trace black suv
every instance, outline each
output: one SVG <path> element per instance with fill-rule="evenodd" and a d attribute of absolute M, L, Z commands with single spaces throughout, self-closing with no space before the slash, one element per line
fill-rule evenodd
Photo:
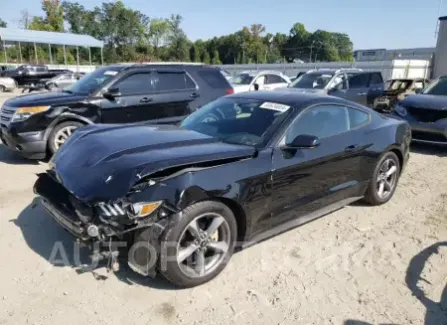
<path fill-rule="evenodd" d="M 14 98 L 6 101 L 0 112 L 0 139 L 11 149 L 30 159 L 44 159 L 48 153 L 54 154 L 76 128 L 95 123 L 134 123 L 142 121 L 165 124 L 175 124 L 199 107 L 219 97 L 233 93 L 233 88 L 219 70 L 210 66 L 198 64 L 161 64 L 127 65 L 122 64 L 102 67 L 89 74 L 67 89 L 54 93 L 31 94 Z"/>

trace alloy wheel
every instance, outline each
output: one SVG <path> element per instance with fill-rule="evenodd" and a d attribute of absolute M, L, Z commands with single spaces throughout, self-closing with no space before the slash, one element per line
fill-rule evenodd
<path fill-rule="evenodd" d="M 55 134 L 54 141 L 54 147 L 58 150 L 72 134 L 75 129 L 77 129 L 77 126 L 67 126 L 63 128 L 62 128 Z"/>
<path fill-rule="evenodd" d="M 224 261 L 230 246 L 231 236 L 230 226 L 224 217 L 216 213 L 207 213 L 197 217 L 191 221 L 180 236 L 180 240 L 177 246 L 177 262 L 182 272 L 189 277 L 203 277 L 213 272 Z"/>
<path fill-rule="evenodd" d="M 386 159 L 382 164 L 379 169 L 377 180 L 377 195 L 382 199 L 388 198 L 392 194 L 397 182 L 397 176 L 398 168 L 396 162 L 392 159 Z"/>

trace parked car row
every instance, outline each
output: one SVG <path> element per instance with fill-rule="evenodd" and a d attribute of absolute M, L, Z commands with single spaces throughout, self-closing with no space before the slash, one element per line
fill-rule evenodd
<path fill-rule="evenodd" d="M 48 152 L 52 155 L 47 172 L 38 175 L 34 190 L 51 216 L 67 230 L 85 243 L 107 247 L 100 253 L 112 265 L 117 264 L 118 242 L 124 243 L 129 252 L 127 263 L 132 270 L 146 276 L 161 274 L 177 286 L 192 287 L 209 281 L 223 270 L 235 249 L 242 248 L 329 213 L 360 199 L 372 205 L 384 204 L 392 198 L 403 170 L 408 161 L 412 133 L 427 126 L 413 120 L 416 97 L 424 95 L 425 105 L 442 102 L 432 97 L 447 90 L 447 78 L 431 84 L 418 95 L 407 96 L 395 105 L 395 113 L 386 115 L 371 109 L 377 98 L 384 95 L 384 83 L 380 73 L 357 70 L 315 70 L 302 74 L 294 82 L 278 72 L 243 73 L 228 80 L 221 69 L 195 64 L 167 64 L 121 65 L 101 67 L 62 91 L 22 96 L 7 101 L 0 111 L 1 140 L 11 149 L 29 158 L 44 158 Z"/>

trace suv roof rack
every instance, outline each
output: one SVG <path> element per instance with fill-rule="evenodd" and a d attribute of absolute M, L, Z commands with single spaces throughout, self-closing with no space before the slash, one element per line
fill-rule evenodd
<path fill-rule="evenodd" d="M 202 66 L 207 65 L 207 64 L 195 62 L 165 62 L 167 61 L 154 62 L 150 61 L 152 62 L 134 62 L 130 63 L 128 62 L 124 63 L 120 63 L 118 64 L 135 66 L 150 65 L 191 65 Z"/>

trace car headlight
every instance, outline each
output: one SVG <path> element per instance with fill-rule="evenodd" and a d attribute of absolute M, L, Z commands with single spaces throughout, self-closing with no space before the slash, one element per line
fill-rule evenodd
<path fill-rule="evenodd" d="M 399 115 L 403 117 L 407 115 L 407 111 L 405 107 L 400 104 L 396 104 L 394 108 L 394 111 Z"/>
<path fill-rule="evenodd" d="M 20 121 L 24 120 L 28 118 L 32 115 L 34 114 L 43 112 L 49 109 L 50 106 L 34 106 L 32 107 L 22 107 L 17 109 L 12 118 L 12 121 Z"/>
<path fill-rule="evenodd" d="M 145 217 L 156 211 L 163 201 L 157 201 L 155 202 L 143 202 L 135 203 L 130 206 L 132 214 L 133 214 L 134 218 L 140 218 Z"/>

